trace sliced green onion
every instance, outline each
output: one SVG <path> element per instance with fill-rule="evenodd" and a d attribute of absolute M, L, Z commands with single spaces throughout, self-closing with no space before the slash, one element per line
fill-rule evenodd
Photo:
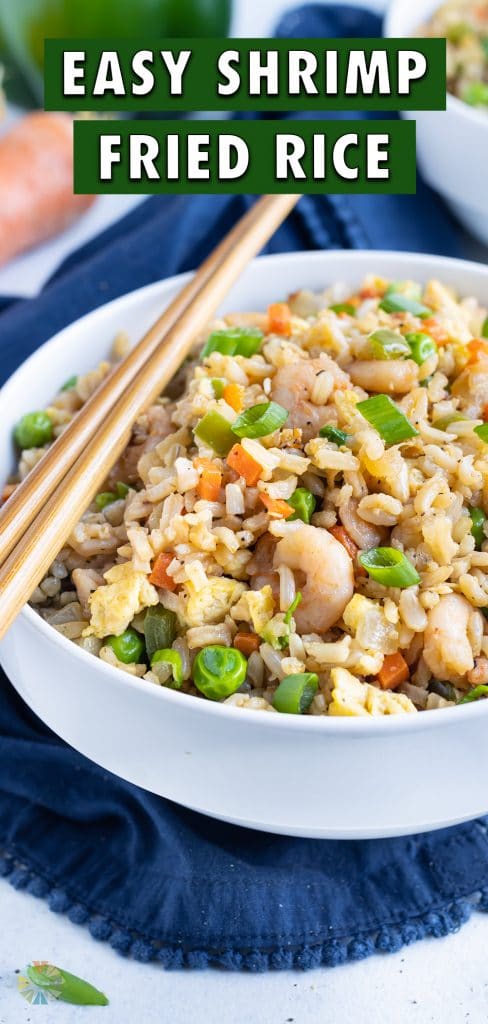
<path fill-rule="evenodd" d="M 397 359 L 410 356 L 410 348 L 408 343 L 402 335 L 389 329 L 378 329 L 370 335 L 368 340 L 375 359 L 380 360 L 384 360 Z"/>
<path fill-rule="evenodd" d="M 170 649 L 160 649 L 155 652 L 151 659 L 151 668 L 158 663 L 164 663 L 170 665 L 172 672 L 173 688 L 177 689 L 181 688 L 183 681 L 183 664 L 181 655 L 178 651 Z"/>
<path fill-rule="evenodd" d="M 485 514 L 481 508 L 474 507 L 469 509 L 469 514 L 472 522 L 471 533 L 475 541 L 476 550 L 480 550 L 485 539 L 485 534 L 483 528 L 486 518 Z"/>
<path fill-rule="evenodd" d="M 232 432 L 242 438 L 254 438 L 263 437 L 273 433 L 284 425 L 289 415 L 288 411 L 277 403 L 271 401 L 258 404 L 247 409 L 238 416 L 232 425 Z"/>
<path fill-rule="evenodd" d="M 108 1005 L 109 1001 L 105 994 L 83 979 L 53 965 L 46 962 L 35 962 L 27 966 L 26 973 L 30 980 L 37 989 L 43 989 L 57 1000 L 74 1005 L 98 1005 L 103 1006 Z"/>
<path fill-rule="evenodd" d="M 292 603 L 291 603 L 284 616 L 284 621 L 285 625 L 289 627 L 291 624 L 291 620 L 294 614 L 302 599 L 302 592 L 298 591 Z"/>
<path fill-rule="evenodd" d="M 227 419 L 215 410 L 209 410 L 196 426 L 194 433 L 197 437 L 216 452 L 220 456 L 226 456 L 235 442 L 235 438 L 230 424 Z"/>
<path fill-rule="evenodd" d="M 408 343 L 410 350 L 410 356 L 417 365 L 421 366 L 424 362 L 438 351 L 435 341 L 428 335 L 422 332 L 410 332 L 405 335 L 405 339 Z"/>
<path fill-rule="evenodd" d="M 229 696 L 238 690 L 246 678 L 247 660 L 239 650 L 218 645 L 206 647 L 199 651 L 193 664 L 193 679 L 196 687 L 208 698 L 212 700 L 220 700 Z"/>
<path fill-rule="evenodd" d="M 470 105 L 477 106 L 488 106 L 488 83 L 484 82 L 480 80 L 469 83 L 463 93 L 461 98 Z"/>
<path fill-rule="evenodd" d="M 431 316 L 433 311 L 422 303 L 411 297 L 395 292 L 387 293 L 379 304 L 379 308 L 388 313 L 404 312 L 408 312 L 421 318 Z"/>
<path fill-rule="evenodd" d="M 101 492 L 97 494 L 94 500 L 97 508 L 101 511 L 106 507 L 112 503 L 117 500 L 117 495 L 113 492 Z"/>
<path fill-rule="evenodd" d="M 130 488 L 127 484 L 121 481 L 116 482 L 116 486 L 117 498 L 121 499 L 125 498 L 129 492 Z"/>
<path fill-rule="evenodd" d="M 135 630 L 130 627 L 121 634 L 117 636 L 112 635 L 105 638 L 104 644 L 112 649 L 119 661 L 125 664 L 138 663 L 142 661 L 145 648 L 144 638 Z"/>
<path fill-rule="evenodd" d="M 387 445 L 393 445 L 418 435 L 418 432 L 406 416 L 386 394 L 379 394 L 358 403 L 355 407 L 375 429 Z"/>
<path fill-rule="evenodd" d="M 285 677 L 280 683 L 273 697 L 273 706 L 278 712 L 292 714 L 304 714 L 309 708 L 318 688 L 318 676 L 314 673 L 309 672 L 293 674 Z"/>
<path fill-rule="evenodd" d="M 486 443 L 488 443 L 488 423 L 484 423 L 474 428 L 474 432 L 480 439 Z"/>
<path fill-rule="evenodd" d="M 488 338 L 488 317 L 486 317 L 483 323 L 481 331 L 481 337 L 484 338 Z"/>
<path fill-rule="evenodd" d="M 305 523 L 309 524 L 316 507 L 316 499 L 312 493 L 307 488 L 299 487 L 293 493 L 289 499 L 287 499 L 287 503 L 295 510 L 293 515 L 288 517 L 288 522 L 295 520 L 300 519 Z"/>
<path fill-rule="evenodd" d="M 456 702 L 460 705 L 472 702 L 488 696 L 488 685 L 484 684 L 480 684 L 472 689 Z"/>
<path fill-rule="evenodd" d="M 351 316 L 355 316 L 356 311 L 356 307 L 351 303 L 343 302 L 345 303 L 337 303 L 331 305 L 327 308 L 337 314 L 342 313 L 346 313 Z"/>
<path fill-rule="evenodd" d="M 405 280 L 391 282 L 385 292 L 384 297 L 388 297 L 395 293 L 419 301 L 421 300 L 422 292 L 421 286 L 416 282 Z"/>
<path fill-rule="evenodd" d="M 145 616 L 143 630 L 144 628 L 145 643 L 148 657 L 150 661 L 157 650 L 170 648 L 176 638 L 177 630 L 177 618 L 175 613 L 159 605 L 148 608 Z"/>
<path fill-rule="evenodd" d="M 452 413 L 442 417 L 441 417 L 433 422 L 433 427 L 440 430 L 446 431 L 449 426 L 453 423 L 458 422 L 465 421 L 466 417 L 459 413 Z"/>
<path fill-rule="evenodd" d="M 435 679 L 431 679 L 428 685 L 428 690 L 430 693 L 434 693 L 446 700 L 457 702 L 457 697 L 455 689 L 449 682 Z"/>
<path fill-rule="evenodd" d="M 25 414 L 16 425 L 14 429 L 14 437 L 18 445 L 22 450 L 41 447 L 50 442 L 53 437 L 53 425 L 51 420 L 47 413 L 42 411 Z"/>
<path fill-rule="evenodd" d="M 75 375 L 69 378 L 62 386 L 59 390 L 62 392 L 73 389 L 76 385 L 78 381 L 78 376 Z"/>
<path fill-rule="evenodd" d="M 420 577 L 413 565 L 403 553 L 392 547 L 380 547 L 370 549 L 358 555 L 358 561 L 365 568 L 372 579 L 384 586 L 404 589 L 420 582 Z"/>
<path fill-rule="evenodd" d="M 248 358 L 255 354 L 261 346 L 264 336 L 262 331 L 257 328 L 232 327 L 228 329 L 213 332 L 209 337 L 201 353 L 202 360 L 208 357 L 212 352 L 216 351 L 226 355 L 240 355 Z"/>
<path fill-rule="evenodd" d="M 218 399 L 222 398 L 225 385 L 225 380 L 221 378 L 212 378 L 211 383 L 213 390 L 215 398 Z"/>
<path fill-rule="evenodd" d="M 346 445 L 349 439 L 349 435 L 335 426 L 326 423 L 319 431 L 319 436 L 326 439 L 340 447 Z"/>

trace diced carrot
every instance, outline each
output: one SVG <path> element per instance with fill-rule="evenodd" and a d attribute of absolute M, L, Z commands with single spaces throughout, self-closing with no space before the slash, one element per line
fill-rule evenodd
<path fill-rule="evenodd" d="M 466 346 L 469 352 L 468 366 L 477 363 L 480 359 L 480 357 L 488 357 L 488 340 L 480 339 L 472 339 Z"/>
<path fill-rule="evenodd" d="M 194 465 L 196 469 L 201 469 L 202 473 L 197 485 L 197 493 L 201 499 L 214 502 L 218 501 L 222 484 L 222 472 L 218 467 L 210 458 L 199 457 L 194 460 Z"/>
<path fill-rule="evenodd" d="M 341 543 L 348 553 L 353 561 L 355 560 L 359 549 L 347 532 L 344 527 L 338 525 L 330 528 L 329 532 L 335 537 L 335 539 Z"/>
<path fill-rule="evenodd" d="M 248 656 L 259 649 L 260 643 L 260 637 L 250 632 L 240 631 L 235 634 L 233 646 L 246 656 Z"/>
<path fill-rule="evenodd" d="M 482 417 L 484 421 L 484 422 L 488 422 L 488 404 L 486 404 L 483 408 L 482 413 Z"/>
<path fill-rule="evenodd" d="M 269 333 L 273 333 L 288 337 L 291 335 L 291 312 L 287 303 L 273 303 L 268 308 L 268 329 Z"/>
<path fill-rule="evenodd" d="M 285 501 L 281 499 L 274 499 L 264 492 L 260 492 L 259 496 L 269 513 L 273 516 L 286 519 L 294 513 L 294 509 Z"/>
<path fill-rule="evenodd" d="M 445 345 L 449 340 L 449 334 L 436 317 L 429 317 L 422 319 L 422 325 L 421 330 L 431 336 L 438 345 Z"/>
<path fill-rule="evenodd" d="M 227 457 L 227 464 L 238 473 L 238 475 L 243 477 L 248 486 L 255 486 L 262 475 L 263 467 L 247 453 L 241 444 L 235 444 L 230 451 Z"/>
<path fill-rule="evenodd" d="M 409 669 L 408 665 L 399 651 L 397 653 L 385 656 L 382 668 L 378 674 L 378 680 L 382 689 L 394 689 L 404 682 L 409 678 Z"/>
<path fill-rule="evenodd" d="M 18 485 L 16 484 L 6 484 L 3 489 L 0 499 L 0 505 L 4 504 L 9 498 L 13 493 Z"/>
<path fill-rule="evenodd" d="M 161 553 L 157 556 L 153 565 L 151 574 L 149 576 L 149 582 L 157 587 L 171 591 L 176 590 L 176 584 L 173 578 L 167 574 L 167 569 L 175 556 L 171 553 Z"/>
<path fill-rule="evenodd" d="M 365 287 L 360 290 L 359 295 L 361 299 L 378 298 L 382 293 L 375 285 L 370 285 Z"/>
<path fill-rule="evenodd" d="M 234 382 L 231 382 L 224 387 L 223 394 L 223 398 L 229 406 L 234 409 L 235 412 L 240 413 L 243 407 L 243 402 L 242 387 Z"/>

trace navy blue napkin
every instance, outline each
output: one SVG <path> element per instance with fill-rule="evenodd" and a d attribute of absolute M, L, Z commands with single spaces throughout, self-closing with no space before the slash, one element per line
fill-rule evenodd
<path fill-rule="evenodd" d="M 218 965 L 232 969 L 307 968 L 362 958 L 376 951 L 393 951 L 424 936 L 440 936 L 458 928 L 475 906 L 488 910 L 488 846 L 485 822 L 479 821 L 428 835 L 386 841 L 328 842 L 269 836 L 218 823 L 138 789 L 95 766 L 61 741 L 35 717 L 0 673 L 0 871 L 16 887 L 48 900 L 51 908 L 88 927 L 95 938 L 106 940 L 119 952 L 170 967 Z M 28 302 L 7 303 L 0 319 L 1 372 L 5 376 L 52 333 L 85 312 L 133 288 L 197 265 L 252 200 L 248 197 L 163 197 L 150 200 L 69 259 L 39 297 Z M 457 231 L 439 200 L 420 181 L 417 197 L 309 197 L 304 200 L 268 246 L 268 252 L 310 248 L 380 247 L 459 254 Z M 281 36 L 379 35 L 381 27 L 374 16 L 359 9 L 309 6 L 285 17 L 278 30 Z"/>

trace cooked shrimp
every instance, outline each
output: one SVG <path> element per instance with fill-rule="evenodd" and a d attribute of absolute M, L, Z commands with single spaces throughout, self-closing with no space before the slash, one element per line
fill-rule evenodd
<path fill-rule="evenodd" d="M 354 384 L 370 392 L 398 394 L 406 394 L 418 385 L 419 380 L 418 373 L 419 368 L 413 360 L 371 360 L 357 361 L 347 368 L 351 379 Z"/>
<path fill-rule="evenodd" d="M 324 633 L 340 619 L 345 608 L 352 597 L 354 589 L 353 565 L 350 557 L 343 546 L 325 529 L 305 524 L 287 533 L 277 544 L 274 559 L 275 569 L 282 563 L 294 571 L 302 571 L 305 576 L 305 584 L 301 585 L 302 599 L 294 614 L 298 632 L 303 633 L 317 632 Z"/>
<path fill-rule="evenodd" d="M 303 441 L 308 441 L 317 436 L 320 428 L 326 423 L 335 420 L 335 410 L 327 407 L 323 401 L 319 404 L 314 400 L 314 388 L 317 392 L 317 378 L 324 373 L 328 374 L 330 382 L 330 394 L 336 387 L 343 388 L 351 386 L 349 377 L 336 363 L 325 354 L 316 359 L 300 360 L 283 366 L 278 369 L 272 380 L 271 398 L 289 411 L 288 427 L 301 429 Z"/>
<path fill-rule="evenodd" d="M 384 526 L 374 525 L 362 519 L 358 513 L 358 501 L 353 498 L 339 508 L 339 517 L 347 532 L 354 542 L 360 549 L 365 550 L 384 544 L 389 532 Z"/>
<path fill-rule="evenodd" d="M 458 594 L 448 594 L 441 597 L 438 603 L 427 614 L 427 625 L 424 636 L 424 658 L 429 668 L 435 677 L 455 684 L 474 668 L 474 658 L 469 636 L 471 615 L 481 615 L 478 611 L 473 610 L 466 598 Z"/>

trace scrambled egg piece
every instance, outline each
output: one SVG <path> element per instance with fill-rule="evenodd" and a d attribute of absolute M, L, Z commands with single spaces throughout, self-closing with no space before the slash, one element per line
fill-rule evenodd
<path fill-rule="evenodd" d="M 369 716 L 386 715 L 410 712 L 417 712 L 414 704 L 404 695 L 389 691 L 382 691 L 371 685 L 360 681 L 347 670 L 337 667 L 330 672 L 333 686 L 331 703 L 328 710 L 329 715 L 358 717 L 357 716 Z"/>
<path fill-rule="evenodd" d="M 99 640 L 109 635 L 119 635 L 127 629 L 134 616 L 147 607 L 159 604 L 157 589 L 149 583 L 146 573 L 135 569 L 131 561 L 111 567 L 104 575 L 108 585 L 100 587 L 89 597 L 91 616 L 90 625 L 83 631 L 83 636 L 95 635 Z"/>
<path fill-rule="evenodd" d="M 245 590 L 245 585 L 227 577 L 211 577 L 206 585 L 197 591 L 191 581 L 185 582 L 185 588 L 189 596 L 185 611 L 185 616 L 188 626 L 193 627 L 221 621 L 239 599 Z"/>
<path fill-rule="evenodd" d="M 243 593 L 238 603 L 232 610 L 232 617 L 238 621 L 243 620 L 251 622 L 256 633 L 261 635 L 273 616 L 274 610 L 274 601 L 271 587 L 267 585 L 260 590 L 255 591 L 247 590 Z"/>
<path fill-rule="evenodd" d="M 355 594 L 346 606 L 343 615 L 344 622 L 354 635 L 361 648 L 369 653 L 375 653 L 390 654 L 395 653 L 398 647 L 398 632 L 394 625 L 387 619 L 382 605 L 378 602 L 365 597 L 359 594 Z"/>

